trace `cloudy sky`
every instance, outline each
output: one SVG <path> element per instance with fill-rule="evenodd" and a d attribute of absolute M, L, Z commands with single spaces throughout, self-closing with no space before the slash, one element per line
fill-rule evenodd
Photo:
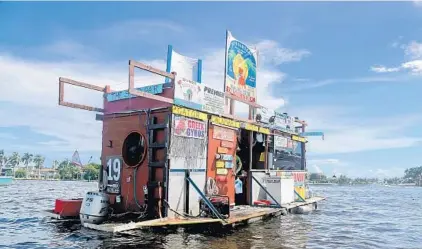
<path fill-rule="evenodd" d="M 230 30 L 236 38 L 257 47 L 260 53 L 260 65 L 257 74 L 258 102 L 268 107 L 277 108 L 308 121 L 310 131 L 325 131 L 325 140 L 311 138 L 308 150 L 310 170 L 354 176 L 385 176 L 402 175 L 404 168 L 422 165 L 422 15 L 422 5 L 417 2 L 383 3 L 347 2 L 315 3 L 242 3 L 238 2 L 226 3 L 150 3 L 142 2 L 120 3 L 37 3 L 0 2 L 0 149 L 5 149 L 6 153 L 19 152 L 41 153 L 46 156 L 47 167 L 55 159 L 71 158 L 73 151 L 77 148 L 84 163 L 92 156 L 99 162 L 102 124 L 95 120 L 95 113 L 58 106 L 58 76 L 66 77 L 103 86 L 109 84 L 114 90 L 127 88 L 128 59 L 133 59 L 165 69 L 167 44 L 172 44 L 176 52 L 192 57 L 203 59 L 203 82 L 223 90 L 225 30 Z M 68 87 L 66 100 L 80 103 L 101 106 L 101 94 Z M 162 83 L 163 79 L 137 73 L 136 86 Z"/>

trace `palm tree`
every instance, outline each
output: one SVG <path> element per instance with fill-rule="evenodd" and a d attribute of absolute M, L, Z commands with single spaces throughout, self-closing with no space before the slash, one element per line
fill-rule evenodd
<path fill-rule="evenodd" d="M 22 157 L 22 161 L 24 164 L 26 168 L 27 173 L 29 172 L 29 168 L 28 165 L 32 162 L 33 158 L 33 155 L 29 153 L 24 153 L 24 155 Z"/>
<path fill-rule="evenodd" d="M 13 177 L 15 177 L 15 176 L 16 167 L 18 167 L 21 161 L 20 156 L 18 152 L 13 152 L 11 156 L 9 158 L 9 163 L 12 167 L 13 171 Z"/>
<path fill-rule="evenodd" d="M 33 161 L 35 164 L 35 168 L 39 169 L 38 170 L 38 178 L 40 178 L 40 171 L 43 166 L 45 159 L 44 157 L 38 154 L 34 157 Z"/>

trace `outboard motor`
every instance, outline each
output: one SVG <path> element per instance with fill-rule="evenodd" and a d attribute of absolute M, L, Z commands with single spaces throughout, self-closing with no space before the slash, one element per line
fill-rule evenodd
<path fill-rule="evenodd" d="M 95 224 L 99 224 L 105 221 L 108 217 L 109 198 L 107 194 L 103 192 L 97 192 L 92 191 L 88 192 L 83 200 L 80 211 L 80 219 L 82 224 L 86 223 Z"/>

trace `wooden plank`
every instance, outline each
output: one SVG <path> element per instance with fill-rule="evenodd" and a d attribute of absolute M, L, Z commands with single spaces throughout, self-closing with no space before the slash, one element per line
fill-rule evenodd
<path fill-rule="evenodd" d="M 175 79 L 175 75 L 171 73 L 166 72 L 155 68 L 151 66 L 144 64 L 143 63 L 132 60 L 131 61 L 130 59 L 129 64 L 132 65 L 137 68 L 142 69 L 146 71 L 160 75 L 164 77 L 166 77 L 174 80 Z"/>
<path fill-rule="evenodd" d="M 94 85 L 86 83 L 73 80 L 66 78 L 60 77 L 59 79 L 59 83 L 61 82 L 77 86 L 82 87 L 89 89 L 99 91 L 104 93 L 105 87 L 101 87 Z"/>
<path fill-rule="evenodd" d="M 172 99 L 157 95 L 155 95 L 145 92 L 134 89 L 129 89 L 129 94 L 131 94 L 140 97 L 144 97 L 150 99 L 164 102 L 168 103 L 173 104 L 173 99 Z"/>
<path fill-rule="evenodd" d="M 84 110 L 100 112 L 104 112 L 104 109 L 88 106 L 79 104 L 71 103 L 63 101 L 62 102 L 58 104 L 64 106 L 68 107 L 80 109 Z"/>

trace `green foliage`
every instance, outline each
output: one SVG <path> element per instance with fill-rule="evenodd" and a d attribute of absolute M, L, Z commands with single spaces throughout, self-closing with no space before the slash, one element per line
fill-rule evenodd
<path fill-rule="evenodd" d="M 405 174 L 404 178 L 410 180 L 414 182 L 418 180 L 419 180 L 422 175 L 422 166 L 420 166 L 418 167 L 410 168 L 405 170 Z"/>
<path fill-rule="evenodd" d="M 27 174 L 27 171 L 24 169 L 17 169 L 15 172 L 15 177 L 18 178 L 26 178 Z"/>
<path fill-rule="evenodd" d="M 68 159 L 66 159 L 60 163 L 58 167 L 58 171 L 61 179 L 67 180 L 71 180 L 78 179 L 81 174 L 81 170 L 80 168 L 75 166 L 76 165 L 72 165 Z"/>
<path fill-rule="evenodd" d="M 101 166 L 100 164 L 91 163 L 87 165 L 86 165 L 83 170 L 84 174 L 83 173 L 83 178 L 86 180 L 98 180 L 100 170 Z"/>

